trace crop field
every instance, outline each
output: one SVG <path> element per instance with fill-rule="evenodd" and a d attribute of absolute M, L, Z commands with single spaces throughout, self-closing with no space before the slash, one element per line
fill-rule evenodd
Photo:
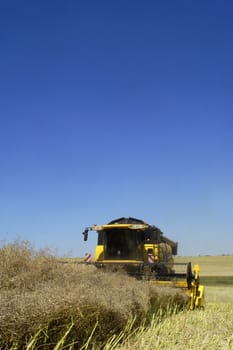
<path fill-rule="evenodd" d="M 206 305 L 204 310 L 187 311 L 187 299 L 181 291 L 173 288 L 163 287 L 159 288 L 146 282 L 136 280 L 122 273 L 104 273 L 89 265 L 76 265 L 75 260 L 62 262 L 47 251 L 35 252 L 28 242 L 15 242 L 11 244 L 1 244 L 0 253 L 0 349 L 16 350 L 21 349 L 32 350 L 38 349 L 101 350 L 172 349 L 233 349 L 233 289 L 232 272 L 228 265 L 233 261 L 233 257 L 207 257 L 189 258 L 200 261 L 201 271 L 206 271 L 203 278 L 206 282 Z M 221 265 L 224 272 L 218 276 L 213 270 Z"/>
<path fill-rule="evenodd" d="M 203 274 L 201 281 L 205 286 L 205 296 L 206 302 L 204 310 L 188 311 L 184 310 L 169 316 L 158 322 L 158 319 L 153 319 L 150 326 L 139 329 L 137 334 L 116 349 L 121 350 L 149 350 L 156 349 L 181 350 L 185 349 L 218 350 L 233 350 L 233 256 L 207 256 L 205 257 L 177 257 L 175 261 L 180 262 L 190 261 L 194 264 L 198 263 Z"/>
<path fill-rule="evenodd" d="M 226 255 L 224 256 L 207 256 L 185 257 L 176 257 L 175 260 L 177 262 L 184 262 L 191 261 L 192 265 L 198 264 L 200 267 L 200 274 L 202 277 L 209 276 L 219 276 L 217 277 L 225 276 L 229 277 L 230 275 L 233 279 L 233 255 Z"/>
<path fill-rule="evenodd" d="M 0 349 L 56 349 L 102 349 L 109 340 L 129 333 L 139 327 L 143 319 L 144 324 L 149 324 L 152 315 L 159 312 L 162 318 L 167 312 L 168 307 L 179 310 L 186 306 L 187 301 L 183 294 L 178 291 L 167 288 L 161 293 L 160 289 L 121 273 L 104 273 L 89 265 L 80 265 L 76 263 L 63 263 L 46 251 L 34 252 L 28 242 L 14 242 L 16 243 L 1 246 L 0 254 Z"/>

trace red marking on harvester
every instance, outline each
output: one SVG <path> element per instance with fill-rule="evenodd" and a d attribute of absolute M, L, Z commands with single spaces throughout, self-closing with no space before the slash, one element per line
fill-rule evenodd
<path fill-rule="evenodd" d="M 153 263 L 155 262 L 155 258 L 153 254 L 151 253 L 149 253 L 148 256 L 148 263 L 154 264 Z"/>
<path fill-rule="evenodd" d="M 91 262 L 91 254 L 89 253 L 85 253 L 85 255 L 84 262 L 88 263 Z"/>

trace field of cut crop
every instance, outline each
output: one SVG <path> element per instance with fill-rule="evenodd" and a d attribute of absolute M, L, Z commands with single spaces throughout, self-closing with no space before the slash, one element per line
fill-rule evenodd
<path fill-rule="evenodd" d="M 201 280 L 205 286 L 205 295 L 206 301 L 204 310 L 188 311 L 184 310 L 169 316 L 158 322 L 157 317 L 153 318 L 150 326 L 142 328 L 122 345 L 117 347 L 118 350 L 145 350 L 160 349 L 177 350 L 190 349 L 194 350 L 198 349 L 203 350 L 233 350 L 233 344 L 233 256 L 208 256 L 206 257 L 180 257 L 176 258 L 176 262 L 181 262 L 190 261 L 194 264 L 198 263 L 204 276 Z"/>
<path fill-rule="evenodd" d="M 121 273 L 105 273 L 92 266 L 76 264 L 74 260 L 62 262 L 47 251 L 34 251 L 28 242 L 15 242 L 11 244 L 2 244 L 0 250 L 0 349 L 24 349 L 28 350 L 43 349 L 110 350 L 114 349 L 127 350 L 146 349 L 233 349 L 232 333 L 233 325 L 233 283 L 221 284 L 218 276 L 211 273 L 211 283 L 207 283 L 206 292 L 206 305 L 205 310 L 187 311 L 187 299 L 181 291 L 173 288 L 158 288 L 146 282 L 136 280 Z M 228 267 L 228 260 L 217 259 L 217 266 L 221 265 L 225 272 L 221 277 L 226 282 Z M 199 265 L 208 265 L 208 259 L 213 257 L 207 257 Z"/>
<path fill-rule="evenodd" d="M 197 310 L 193 312 L 182 312 L 170 316 L 159 322 L 157 322 L 156 318 L 152 320 L 151 326 L 140 331 L 131 339 L 122 346 L 117 347 L 118 350 L 147 350 L 151 349 L 182 350 L 186 349 L 201 350 L 233 350 L 233 337 L 232 333 L 233 325 L 233 303 L 209 303 L 205 310 Z"/>

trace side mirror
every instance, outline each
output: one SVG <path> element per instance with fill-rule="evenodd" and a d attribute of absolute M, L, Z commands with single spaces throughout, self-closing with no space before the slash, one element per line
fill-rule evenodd
<path fill-rule="evenodd" d="M 85 229 L 83 233 L 82 233 L 84 236 L 84 241 L 87 241 L 88 237 L 88 229 Z"/>

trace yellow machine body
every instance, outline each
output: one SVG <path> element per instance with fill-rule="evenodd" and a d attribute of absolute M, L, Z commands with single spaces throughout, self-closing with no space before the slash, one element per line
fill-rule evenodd
<path fill-rule="evenodd" d="M 195 264 L 193 272 L 192 270 L 191 263 L 179 264 L 174 264 L 174 257 L 177 253 L 177 243 L 164 236 L 160 229 L 141 220 L 133 218 L 121 218 L 104 225 L 94 225 L 85 229 L 84 233 L 84 240 L 87 240 L 88 231 L 96 231 L 98 234 L 98 240 L 95 251 L 94 264 L 100 268 L 110 268 L 115 270 L 119 268 L 126 270 L 128 274 L 151 282 L 160 285 L 171 286 L 183 289 L 190 299 L 190 309 L 203 306 L 204 300 L 204 287 L 199 284 L 199 266 Z M 182 268 L 186 269 L 181 272 Z"/>

